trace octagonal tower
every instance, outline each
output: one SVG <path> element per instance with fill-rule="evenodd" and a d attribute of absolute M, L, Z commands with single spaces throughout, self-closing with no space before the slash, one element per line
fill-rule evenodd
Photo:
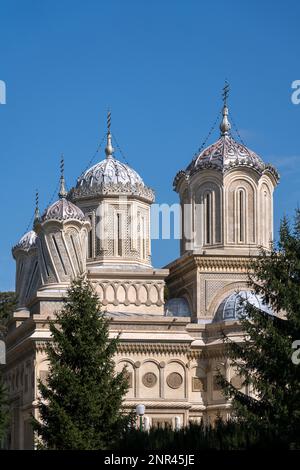
<path fill-rule="evenodd" d="M 221 134 L 218 140 L 196 155 L 186 169 L 178 172 L 174 180 L 174 189 L 179 194 L 182 211 L 182 236 L 180 250 L 180 258 L 167 266 L 170 270 L 168 283 L 172 297 L 182 297 L 187 300 L 194 319 L 207 321 L 213 318 L 221 301 L 237 289 L 247 289 L 247 274 L 250 258 L 257 255 L 261 247 L 269 249 L 273 239 L 273 192 L 279 180 L 278 172 L 272 165 L 264 163 L 260 156 L 233 138 L 230 132 L 231 126 L 228 118 L 227 91 L 225 96 L 220 127 Z M 182 284 L 181 279 L 186 279 Z"/>

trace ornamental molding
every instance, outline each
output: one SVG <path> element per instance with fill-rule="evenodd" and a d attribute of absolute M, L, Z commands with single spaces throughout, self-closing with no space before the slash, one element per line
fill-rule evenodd
<path fill-rule="evenodd" d="M 130 353 L 134 354 L 136 353 L 148 355 L 149 354 L 187 354 L 190 350 L 189 345 L 181 344 L 173 344 L 151 343 L 120 343 L 118 346 L 118 353 L 124 354 L 125 353 Z"/>
<path fill-rule="evenodd" d="M 129 196 L 138 198 L 150 203 L 154 202 L 155 197 L 154 192 L 152 189 L 140 183 L 133 185 L 129 183 L 122 183 L 101 183 L 91 187 L 81 186 L 72 188 L 69 193 L 68 196 L 69 199 L 74 202 L 99 196 Z"/>
<path fill-rule="evenodd" d="M 143 343 L 121 343 L 118 345 L 117 352 L 119 354 L 130 354 L 153 355 L 184 355 L 188 359 L 198 359 L 203 355 L 202 348 L 197 350 L 192 350 L 189 345 L 181 344 Z"/>
<path fill-rule="evenodd" d="M 250 266 L 251 262 L 253 262 L 253 257 L 236 257 L 232 258 L 228 257 L 210 257 L 206 255 L 202 257 L 200 256 L 194 255 L 194 259 L 196 264 L 199 269 L 206 271 L 219 271 L 217 270 L 225 271 L 223 270 L 230 271 L 240 271 L 248 273 Z"/>
<path fill-rule="evenodd" d="M 132 281 L 123 279 L 125 280 L 92 280 L 91 282 L 98 294 L 101 302 L 104 307 L 111 304 L 115 306 L 123 305 L 127 306 L 132 305 L 139 306 L 143 305 L 148 306 L 155 305 L 159 307 L 164 304 L 163 294 L 164 282 L 162 281 L 151 280 L 145 281 Z M 113 294 L 113 298 L 108 298 L 107 294 L 112 287 Z M 122 299 L 120 292 L 125 295 Z M 143 294 L 146 294 L 144 299 Z"/>
<path fill-rule="evenodd" d="M 143 400 L 143 404 L 145 405 L 146 409 L 146 410 L 151 409 L 169 409 L 167 408 L 176 409 L 190 409 L 192 405 L 190 403 L 186 402 L 178 401 L 171 402 L 167 400 L 165 402 L 159 401 L 158 402 L 152 401 Z M 135 408 L 139 403 L 140 405 L 140 401 L 129 401 L 125 400 L 124 407 L 128 409 Z"/>

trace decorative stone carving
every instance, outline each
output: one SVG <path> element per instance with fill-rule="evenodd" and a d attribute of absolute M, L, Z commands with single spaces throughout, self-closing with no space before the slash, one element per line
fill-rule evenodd
<path fill-rule="evenodd" d="M 197 392 L 206 392 L 207 390 L 207 379 L 205 378 L 196 377 L 192 377 L 192 391 Z"/>
<path fill-rule="evenodd" d="M 152 372 L 147 372 L 142 378 L 142 383 L 143 383 L 145 387 L 151 388 L 155 386 L 157 382 L 157 376 Z"/>
<path fill-rule="evenodd" d="M 75 205 L 71 202 L 64 198 L 57 201 L 47 208 L 41 219 L 42 221 L 51 220 L 60 220 L 58 221 L 74 219 L 84 222 L 87 220 L 84 214 L 80 209 L 80 208 Z"/>
<path fill-rule="evenodd" d="M 68 196 L 72 201 L 76 201 L 97 196 L 116 195 L 116 196 L 123 195 L 134 196 L 145 201 L 150 202 L 154 202 L 154 193 L 152 189 L 148 187 L 141 183 L 136 183 L 134 186 L 129 183 L 107 183 L 105 184 L 101 183 L 93 187 L 79 186 L 72 188 Z"/>
<path fill-rule="evenodd" d="M 183 383 L 183 379 L 182 375 L 176 372 L 173 372 L 168 375 L 166 380 L 167 384 L 170 388 L 175 389 L 179 388 L 182 384 Z"/>

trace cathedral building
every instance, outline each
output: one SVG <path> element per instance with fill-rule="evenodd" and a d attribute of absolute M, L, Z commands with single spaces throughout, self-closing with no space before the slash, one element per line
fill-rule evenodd
<path fill-rule="evenodd" d="M 178 172 L 174 180 L 174 189 L 178 193 L 181 210 L 181 231 L 180 256 L 162 269 L 153 267 L 151 261 L 150 217 L 154 194 L 137 172 L 114 157 L 109 114 L 105 158 L 78 177 L 76 186 L 66 192 L 62 167 L 59 197 L 41 216 L 37 208 L 33 229 L 22 237 L 12 250 L 16 265 L 16 290 L 19 304 L 10 322 L 7 340 L 7 364 L 5 376 L 9 394 L 12 416 L 9 446 L 13 449 L 31 449 L 35 444 L 30 422 L 31 414 L 36 414 L 39 379 L 46 382 L 48 369 L 46 346 L 50 339 L 49 322 L 61 308 L 70 280 L 85 273 L 98 294 L 104 312 L 111 318 L 110 331 L 112 336 L 121 332 L 118 350 L 115 360 L 117 371 L 127 365 L 129 388 L 125 401 L 126 409 L 131 410 L 141 403 L 145 406 L 144 426 L 179 427 L 192 422 L 214 423 L 216 416 L 228 417 L 230 405 L 224 397 L 217 380 L 219 370 L 237 387 L 243 389 L 243 384 L 224 353 L 223 332 L 234 341 L 241 341 L 242 335 L 239 319 L 243 309 L 240 297 L 265 309 L 261 299 L 250 291 L 247 281 L 249 261 L 259 253 L 260 246 L 268 249 L 273 238 L 273 192 L 279 178 L 276 169 L 262 160 L 257 154 L 231 136 L 227 104 L 225 97 L 219 139 L 195 156 L 186 169 Z"/>

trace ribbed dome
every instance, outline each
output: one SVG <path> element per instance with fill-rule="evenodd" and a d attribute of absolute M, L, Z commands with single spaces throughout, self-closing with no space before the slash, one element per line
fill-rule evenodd
<path fill-rule="evenodd" d="M 264 304 L 261 296 L 257 295 L 250 291 L 242 291 L 238 292 L 234 292 L 223 300 L 219 306 L 216 313 L 213 322 L 226 321 L 231 321 L 238 320 L 246 316 L 246 310 L 247 302 L 259 309 L 271 314 L 272 310 L 268 306 Z"/>
<path fill-rule="evenodd" d="M 47 208 L 44 214 L 42 215 L 41 220 L 43 222 L 49 220 L 57 220 L 61 221 L 70 219 L 74 219 L 79 220 L 83 222 L 87 220 L 81 209 L 71 202 L 63 197 L 55 202 Z"/>
<path fill-rule="evenodd" d="M 36 242 L 37 236 L 35 231 L 31 230 L 23 235 L 17 244 L 12 248 L 13 254 L 18 250 L 22 250 L 26 252 L 36 247 Z"/>
<path fill-rule="evenodd" d="M 144 184 L 143 180 L 138 173 L 126 164 L 119 161 L 110 155 L 109 157 L 96 164 L 86 171 L 79 177 L 75 188 L 71 189 L 69 194 L 69 198 L 75 201 L 100 195 L 105 195 L 109 194 L 118 195 L 134 195 L 152 202 L 154 199 L 154 194 L 152 190 Z"/>
<path fill-rule="evenodd" d="M 110 184 L 129 184 L 132 186 L 140 185 L 144 185 L 142 178 L 138 174 L 138 173 L 127 165 L 111 157 L 104 160 L 98 163 L 83 173 L 79 178 L 77 183 L 77 187 L 82 187 L 91 188 L 95 186 Z"/>
<path fill-rule="evenodd" d="M 114 150 L 112 143 L 112 135 L 110 131 L 111 121 L 111 113 L 108 111 L 107 122 L 107 144 L 105 150 L 106 158 L 93 166 L 82 174 L 77 181 L 76 187 L 71 189 L 69 193 L 69 198 L 74 201 L 105 195 L 124 195 L 135 196 L 153 202 L 154 198 L 154 194 L 152 190 L 145 185 L 142 179 L 136 171 L 131 168 L 126 164 L 119 161 L 113 157 Z"/>
<path fill-rule="evenodd" d="M 196 173 L 204 169 L 212 169 L 224 173 L 230 170 L 238 167 L 243 168 L 251 168 L 260 173 L 269 172 L 277 183 L 279 176 L 277 171 L 272 165 L 264 163 L 260 156 L 243 144 L 235 140 L 230 133 L 231 126 L 228 120 L 228 109 L 225 105 L 223 108 L 223 119 L 220 125 L 221 135 L 217 141 L 195 155 L 192 161 L 185 170 L 180 170 L 175 177 L 173 184 L 176 192 L 181 181 L 188 180 Z"/>
<path fill-rule="evenodd" d="M 254 152 L 242 144 L 235 141 L 231 135 L 226 134 L 221 136 L 218 141 L 208 147 L 202 151 L 193 160 L 186 170 L 191 173 L 201 168 L 211 166 L 223 169 L 233 166 L 240 165 L 248 165 L 260 170 L 264 170 L 264 164 L 261 158 Z"/>

